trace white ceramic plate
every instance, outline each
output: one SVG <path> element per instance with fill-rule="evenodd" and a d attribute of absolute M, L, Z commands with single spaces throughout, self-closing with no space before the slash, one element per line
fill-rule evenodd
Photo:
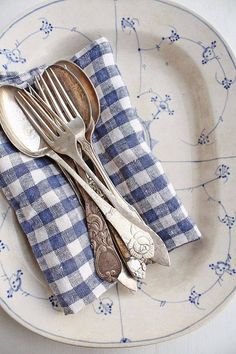
<path fill-rule="evenodd" d="M 134 295 L 121 287 L 115 287 L 94 304 L 74 316 L 64 316 L 58 309 L 56 300 L 50 296 L 50 292 L 32 256 L 25 237 L 20 230 L 11 211 L 4 199 L 0 199 L 1 224 L 0 237 L 0 297 L 2 307 L 16 320 L 33 331 L 57 341 L 86 346 L 127 346 L 148 344 L 163 341 L 186 333 L 200 325 L 221 307 L 234 292 L 236 281 L 236 242 L 235 227 L 236 191 L 235 187 L 236 159 L 235 133 L 236 123 L 235 116 L 236 110 L 235 59 L 224 40 L 209 24 L 188 10 L 169 2 L 154 0 L 59 0 L 44 4 L 20 17 L 0 34 L 0 67 L 2 72 L 11 71 L 22 72 L 38 65 L 48 64 L 62 58 L 71 56 L 90 41 L 104 35 L 113 43 L 115 56 L 130 91 L 132 101 L 144 123 L 148 139 L 187 208 L 203 234 L 202 240 L 179 248 L 171 253 L 172 266 L 168 269 L 157 265 L 150 266 L 145 282 L 139 284 L 139 292 Z"/>

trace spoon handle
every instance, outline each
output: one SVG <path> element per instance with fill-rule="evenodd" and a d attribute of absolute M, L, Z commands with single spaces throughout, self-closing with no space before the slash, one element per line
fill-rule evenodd
<path fill-rule="evenodd" d="M 109 229 L 112 236 L 112 238 L 115 244 L 119 254 L 121 258 L 130 272 L 132 273 L 132 269 L 133 268 L 129 269 L 129 261 L 131 260 L 131 256 L 129 251 L 125 244 L 122 240 L 117 232 L 111 224 L 108 224 Z M 95 167 L 95 172 L 97 176 L 101 181 L 101 182 L 105 183 L 103 178 L 97 169 Z"/>
<path fill-rule="evenodd" d="M 84 210 L 88 226 L 88 232 L 91 242 L 93 248 L 96 272 L 100 278 L 109 282 L 114 282 L 117 280 L 129 289 L 130 280 L 129 282 L 130 274 L 135 278 L 135 274 L 132 274 L 132 269 L 129 269 L 128 262 L 130 260 L 131 256 L 127 248 L 117 232 L 112 226 L 113 225 L 107 223 L 103 215 L 97 206 L 87 193 L 74 180 L 65 169 L 61 167 L 62 170 L 72 187 L 78 199 L 84 198 Z M 72 168 L 78 172 L 83 179 L 87 182 L 87 177 L 85 172 L 72 160 L 63 155 L 63 158 Z M 126 265 L 129 271 L 129 274 L 123 266 L 122 260 Z M 135 290 L 133 287 L 131 290 Z"/>
<path fill-rule="evenodd" d="M 131 259 L 131 254 L 117 232 L 111 224 L 105 221 L 104 217 L 97 206 L 87 193 L 82 189 L 78 183 L 76 183 L 67 171 L 61 168 L 69 181 L 78 199 L 83 198 L 84 202 L 84 210 L 88 224 L 88 233 L 93 247 L 95 262 L 95 266 L 97 273 L 101 279 L 111 282 L 116 279 L 126 286 L 126 278 L 130 276 L 129 274 L 136 276 L 132 272 L 132 267 L 129 267 Z M 78 172 L 81 177 L 88 183 L 88 178 L 86 174 L 72 159 L 68 158 L 64 155 L 63 158 L 74 170 Z M 122 262 L 122 260 L 130 274 L 125 273 Z M 112 270 L 109 269 L 110 259 L 113 259 Z M 100 180 L 103 181 L 102 177 L 97 173 Z M 123 273 L 123 277 L 119 276 L 121 271 Z M 107 252 L 107 257 L 105 257 L 105 252 Z M 122 266 L 119 272 L 118 269 Z M 120 267 L 118 264 L 120 261 Z"/>
<path fill-rule="evenodd" d="M 88 231 L 94 253 L 95 263 L 96 272 L 100 278 L 109 282 L 113 282 L 120 277 L 118 276 L 122 270 L 122 266 L 121 261 L 117 253 L 113 242 L 111 236 L 109 229 L 104 217 L 96 204 L 80 185 L 78 185 L 78 188 L 84 201 L 85 207 L 85 213 L 88 226 Z M 86 181 L 86 175 L 82 169 L 76 166 L 78 172 L 81 177 Z"/>
<path fill-rule="evenodd" d="M 165 244 L 159 236 L 155 232 L 136 216 L 132 209 L 127 208 L 127 204 L 124 200 L 119 193 L 115 195 L 103 184 L 86 163 L 78 150 L 77 145 L 71 146 L 69 154 L 67 151 L 67 155 L 71 157 L 88 175 L 91 179 L 91 184 L 93 185 L 95 184 L 117 210 L 122 215 L 126 218 L 129 218 L 129 220 L 141 232 L 145 233 L 148 243 L 154 245 L 154 254 L 149 258 L 149 262 L 152 261 L 158 262 L 159 264 L 166 265 L 170 265 L 169 255 Z M 122 200 L 122 203 L 119 201 Z"/>
<path fill-rule="evenodd" d="M 107 223 L 109 234 L 111 237 L 111 241 L 113 245 L 115 244 L 117 251 L 126 266 L 127 269 L 132 276 L 136 276 L 133 273 L 133 265 L 132 267 L 133 259 L 127 247 L 123 241 L 114 227 L 109 223 Z M 77 169 L 81 177 L 83 177 L 86 181 L 87 177 L 87 176 L 85 172 L 80 168 L 79 168 L 77 164 Z M 85 197 L 89 198 L 91 202 L 92 202 L 91 198 L 81 189 L 81 193 L 85 193 Z M 99 180 L 103 181 L 101 176 L 99 175 L 98 174 Z M 99 212 L 101 215 L 100 211 Z"/>
<path fill-rule="evenodd" d="M 57 153 L 52 150 L 48 150 L 47 155 L 50 157 L 70 173 L 70 175 L 74 178 L 93 200 L 102 212 L 104 216 L 113 226 L 119 234 L 122 239 L 127 247 L 130 253 L 135 259 L 134 261 L 129 264 L 133 266 L 132 273 L 138 278 L 145 278 L 146 266 L 145 262 L 153 256 L 154 252 L 154 248 L 153 244 L 150 240 L 149 234 L 139 228 L 122 215 L 118 210 L 113 207 L 105 200 L 100 196 L 82 179 Z"/>

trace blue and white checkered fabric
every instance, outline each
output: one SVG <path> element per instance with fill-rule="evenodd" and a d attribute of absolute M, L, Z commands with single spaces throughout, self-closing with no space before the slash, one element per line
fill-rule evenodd
<path fill-rule="evenodd" d="M 83 210 L 73 191 L 57 166 L 46 158 L 35 159 L 27 157 L 16 150 L 1 131 L 0 133 L 0 186 L 9 202 L 14 209 L 21 226 L 27 236 L 35 256 L 52 290 L 57 297 L 66 314 L 78 312 L 83 306 L 93 301 L 108 289 L 111 285 L 99 279 L 96 275 L 94 268 L 94 260 L 88 236 Z M 96 88 L 100 99 L 101 107 L 101 117 L 97 125 L 94 137 L 95 148 L 104 166 L 115 185 L 128 202 L 134 205 L 147 224 L 151 226 L 161 237 L 169 250 L 189 242 L 200 238 L 200 233 L 189 217 L 185 209 L 177 197 L 172 185 L 169 183 L 160 163 L 153 155 L 145 141 L 142 124 L 132 108 L 127 89 L 122 80 L 119 70 L 115 64 L 111 47 L 107 39 L 101 38 L 75 55 L 73 59 L 88 74 Z M 32 81 L 32 75 L 37 74 L 40 69 L 21 75 L 13 75 L 7 79 L 2 77 L 2 82 L 8 82 L 24 87 L 25 81 Z"/>

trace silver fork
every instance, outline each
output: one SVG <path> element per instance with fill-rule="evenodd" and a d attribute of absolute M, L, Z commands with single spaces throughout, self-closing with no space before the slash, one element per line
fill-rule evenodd
<path fill-rule="evenodd" d="M 69 155 L 79 164 L 83 163 L 82 167 L 86 172 L 96 183 L 103 193 L 113 205 L 115 207 L 125 216 L 128 214 L 131 221 L 141 229 L 149 234 L 154 244 L 155 252 L 154 256 L 152 260 L 164 265 L 169 265 L 169 257 L 168 252 L 164 243 L 161 239 L 151 228 L 147 226 L 133 207 L 127 203 L 117 190 L 107 175 L 105 170 L 96 154 L 90 141 L 86 140 L 86 128 L 83 119 L 67 93 L 61 82 L 52 69 L 51 67 L 44 73 L 46 74 L 50 84 L 50 88 L 42 76 L 40 76 L 40 81 L 36 79 L 36 85 L 45 102 L 49 104 L 49 100 L 53 106 L 58 118 L 59 123 L 64 122 L 64 128 L 66 130 L 66 126 L 70 132 L 80 144 L 83 150 L 93 163 L 102 176 L 108 188 L 107 189 L 104 185 L 88 167 L 84 161 L 79 150 L 73 152 L 73 157 Z M 36 94 L 39 100 L 43 100 L 37 94 Z M 66 118 L 67 123 L 65 123 Z"/>
<path fill-rule="evenodd" d="M 133 216 L 140 219 L 140 216 L 135 209 L 123 199 L 119 193 L 108 176 L 105 170 L 92 145 L 92 141 L 87 140 L 86 135 L 86 128 L 83 117 L 81 117 L 80 113 L 77 109 L 70 97 L 67 93 L 65 89 L 63 84 L 55 73 L 51 67 L 44 72 L 50 82 L 50 88 L 41 74 L 40 78 L 40 82 L 37 77 L 35 82 L 40 94 L 46 103 L 53 106 L 54 110 L 60 118 L 65 119 L 69 122 L 76 119 L 78 129 L 80 129 L 77 139 L 82 149 L 85 153 L 90 159 L 104 180 L 106 185 L 111 192 L 119 199 L 119 202 L 125 210 L 126 209 L 130 214 L 132 212 Z M 89 100 L 85 90 L 83 90 L 89 104 Z M 72 77 L 73 73 L 68 72 Z M 70 108 L 70 110 L 68 109 L 67 104 Z"/>
<path fill-rule="evenodd" d="M 129 262 L 129 267 L 137 278 L 142 278 L 145 276 L 146 264 L 150 258 L 154 256 L 154 246 L 150 235 L 128 220 L 128 218 L 124 216 L 96 193 L 73 169 L 69 168 L 63 159 L 56 153 L 58 163 L 63 166 L 91 197 L 103 213 L 105 217 L 113 226 L 117 231 L 133 257 Z M 31 123 L 37 131 L 51 148 L 51 153 L 54 151 L 61 154 L 65 154 L 73 158 L 84 169 L 84 164 L 87 166 L 85 162 L 81 164 L 76 155 L 77 150 L 75 136 L 67 132 L 71 132 L 68 127 L 54 112 L 49 110 L 48 106 L 42 101 L 42 102 L 33 97 L 26 91 L 22 92 L 19 90 L 16 96 L 17 101 Z M 56 124 L 52 117 L 59 120 L 60 125 Z M 71 153 L 69 155 L 67 149 L 69 149 Z M 50 116 L 47 112 L 50 111 Z"/>

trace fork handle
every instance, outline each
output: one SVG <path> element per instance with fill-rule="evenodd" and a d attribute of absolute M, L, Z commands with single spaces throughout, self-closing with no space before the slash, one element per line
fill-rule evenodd
<path fill-rule="evenodd" d="M 112 283 L 117 280 L 121 271 L 121 261 L 115 249 L 108 227 L 104 218 L 98 207 L 91 199 L 81 187 L 81 193 L 85 202 L 86 217 L 88 226 L 88 231 L 90 238 L 92 247 L 94 252 L 95 264 L 96 271 L 99 277 L 102 279 Z"/>
<path fill-rule="evenodd" d="M 94 251 L 95 265 L 98 276 L 101 278 L 108 281 L 112 280 L 109 274 L 113 274 L 113 278 L 117 277 L 116 276 L 115 269 L 113 271 L 109 271 L 109 265 L 106 266 L 106 272 L 102 271 L 102 267 L 104 269 L 105 255 L 105 251 L 110 253 L 107 258 L 115 258 L 115 254 L 120 257 L 123 276 L 122 277 L 118 274 L 119 275 L 117 279 L 124 285 L 126 286 L 126 279 L 130 277 L 130 273 L 135 279 L 135 273 L 133 273 L 133 265 L 135 261 L 134 257 L 132 257 L 127 247 L 115 228 L 109 223 L 106 223 L 104 217 L 94 202 L 83 189 L 78 183 L 74 186 L 80 193 L 84 200 L 85 208 L 85 212 L 88 223 L 88 231 Z M 76 169 L 81 177 L 87 182 L 88 177 L 84 171 L 75 163 L 74 164 Z M 107 235 L 106 239 L 101 235 L 98 229 L 98 224 L 101 224 L 101 229 L 105 229 L 104 230 L 103 234 Z M 128 270 L 128 274 L 123 267 L 122 260 Z M 93 222 L 89 222 L 94 220 L 96 225 L 93 228 Z M 96 191 L 96 186 L 91 185 L 94 190 Z M 91 207 L 93 210 L 93 215 L 91 218 Z M 119 266 L 113 264 L 113 268 L 117 268 Z M 102 178 L 100 174 L 98 178 Z M 104 256 L 100 257 L 100 253 Z M 100 238 L 103 238 L 101 243 Z M 73 180 L 70 176 L 69 174 L 69 178 Z M 103 258 L 104 262 L 101 262 Z M 109 280 L 106 280 L 108 276 Z M 70 164 L 71 168 L 73 166 Z"/>
<path fill-rule="evenodd" d="M 88 233 L 93 247 L 96 271 L 100 278 L 110 282 L 116 279 L 126 286 L 125 278 L 130 277 L 130 273 L 133 277 L 135 276 L 132 272 L 132 267 L 129 267 L 131 256 L 125 244 L 120 237 L 118 233 L 111 224 L 106 223 L 106 220 L 97 206 L 91 198 L 78 183 L 76 183 L 69 173 L 61 167 L 62 170 L 72 187 L 78 199 L 84 198 L 84 210 L 88 225 Z M 83 169 L 78 166 L 72 159 L 68 158 L 64 154 L 63 159 L 88 183 L 88 178 Z M 129 273 L 125 273 L 122 261 L 126 266 Z M 120 275 L 121 270 L 123 274 L 122 279 Z"/>
<path fill-rule="evenodd" d="M 169 265 L 170 263 L 169 255 L 165 244 L 161 238 L 147 225 L 142 221 L 137 216 L 136 212 L 129 208 L 121 195 L 117 191 L 115 195 L 103 184 L 89 167 L 86 163 L 77 149 L 76 143 L 73 148 L 73 150 L 71 145 L 71 148 L 69 156 L 90 176 L 97 186 L 107 198 L 111 203 L 124 217 L 128 217 L 130 221 L 137 227 L 145 233 L 147 238 L 149 238 L 149 242 L 153 242 L 155 251 L 153 256 L 149 259 L 149 263 L 153 261 L 163 265 Z M 89 158 L 94 154 L 93 150 L 87 150 L 88 155 L 90 153 Z"/>
<path fill-rule="evenodd" d="M 57 153 L 52 150 L 47 151 L 47 156 L 51 157 L 55 161 L 62 167 L 67 170 L 70 174 L 81 186 L 94 201 L 103 213 L 105 218 L 110 222 L 117 231 L 127 247 L 131 255 L 136 259 L 129 265 L 133 265 L 133 274 L 138 278 L 144 278 L 146 270 L 146 263 L 154 254 L 154 247 L 148 233 L 142 230 L 131 222 L 95 192 Z"/>
<path fill-rule="evenodd" d="M 84 202 L 84 211 L 87 223 L 89 236 L 93 250 L 94 256 L 95 269 L 97 274 L 101 279 L 111 283 L 119 279 L 119 275 L 122 270 L 122 266 L 120 257 L 117 253 L 113 242 L 106 222 L 101 212 L 95 203 L 79 184 L 75 182 L 71 176 L 65 169 L 61 167 L 62 170 L 72 187 L 78 199 L 83 198 Z M 72 159 L 63 156 L 63 158 L 74 170 L 78 172 L 81 177 L 86 180 L 86 175 L 84 171 L 76 165 Z"/>
<path fill-rule="evenodd" d="M 131 256 L 130 253 L 125 244 L 117 232 L 111 224 L 109 223 L 108 225 L 113 241 L 116 246 L 118 252 L 120 256 L 130 273 L 132 274 L 132 266 L 130 269 L 129 265 L 131 260 Z M 95 166 L 95 172 L 98 178 L 105 184 L 104 178 L 103 177 Z M 85 172 L 84 175 L 86 175 Z"/>
<path fill-rule="evenodd" d="M 85 204 L 85 210 L 86 218 L 88 226 L 88 232 L 91 242 L 93 248 L 95 263 L 96 272 L 100 278 L 107 281 L 112 283 L 118 278 L 120 273 L 122 269 L 121 261 L 117 253 L 113 242 L 111 236 L 109 229 L 105 220 L 99 208 L 91 198 L 85 191 L 82 187 L 78 186 L 80 192 Z M 86 178 L 84 171 L 80 168 L 77 167 L 79 173 L 81 177 Z"/>
<path fill-rule="evenodd" d="M 98 215 L 100 221 L 98 220 L 99 224 L 101 222 L 104 227 L 105 232 L 109 232 L 107 238 L 101 243 L 99 239 L 99 235 L 97 236 L 93 233 L 97 231 L 96 227 L 92 229 L 92 234 L 89 238 L 94 239 L 94 245 L 95 265 L 99 266 L 99 261 L 96 262 L 96 258 L 97 254 L 96 249 L 97 243 L 100 242 L 101 246 L 106 247 L 110 247 L 106 250 L 111 252 L 111 247 L 114 248 L 113 252 L 118 252 L 117 256 L 120 257 L 123 262 L 126 266 L 130 274 L 135 277 L 135 274 L 133 274 L 133 268 L 132 264 L 134 261 L 128 249 L 116 230 L 111 224 L 106 222 L 102 214 L 99 209 L 91 198 L 87 194 L 82 188 L 78 187 L 85 202 L 85 211 L 89 218 L 90 219 L 91 207 L 93 210 L 93 214 L 96 220 Z M 85 172 L 75 163 L 77 170 L 81 177 L 87 181 L 87 176 Z M 98 176 L 102 181 L 102 178 L 99 174 Z M 98 274 L 102 274 L 101 273 L 98 269 Z M 90 229 L 88 226 L 88 230 L 90 234 Z M 97 238 L 99 240 L 96 242 Z"/>

